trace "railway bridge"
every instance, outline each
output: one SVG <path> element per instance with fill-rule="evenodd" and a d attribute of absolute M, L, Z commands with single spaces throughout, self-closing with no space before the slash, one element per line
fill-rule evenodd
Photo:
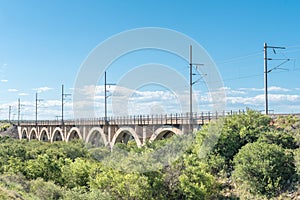
<path fill-rule="evenodd" d="M 144 115 L 121 117 L 111 117 L 106 120 L 103 118 L 81 119 L 60 121 L 58 120 L 22 121 L 18 123 L 18 131 L 19 139 L 37 140 L 47 142 L 63 141 L 67 142 L 73 139 L 81 139 L 87 143 L 97 146 L 108 146 L 112 148 L 117 142 L 126 143 L 130 140 L 134 140 L 138 147 L 140 147 L 148 141 L 152 141 L 177 135 L 187 134 L 188 132 L 200 129 L 202 125 L 209 123 L 212 120 L 228 115 L 234 114 L 234 112 L 213 113 L 209 112 L 205 113 L 194 113 L 192 116 L 188 114 L 152 115 Z"/>

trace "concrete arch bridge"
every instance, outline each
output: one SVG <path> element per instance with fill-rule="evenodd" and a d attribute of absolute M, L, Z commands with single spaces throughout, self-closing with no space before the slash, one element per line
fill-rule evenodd
<path fill-rule="evenodd" d="M 127 144 L 127 141 L 134 140 L 138 147 L 140 147 L 148 141 L 154 141 L 160 139 L 171 137 L 173 135 L 180 135 L 189 133 L 192 130 L 198 130 L 203 125 L 219 117 L 232 114 L 224 112 L 220 114 L 207 112 L 209 113 L 194 114 L 191 116 L 187 114 L 163 115 L 158 115 L 154 116 L 144 115 L 124 117 L 115 117 L 104 120 L 104 118 L 82 119 L 61 121 L 57 120 L 53 121 L 48 120 L 38 121 L 23 121 L 18 123 L 18 131 L 19 139 L 37 140 L 47 142 L 63 141 L 67 142 L 74 139 L 80 139 L 95 146 L 108 146 L 112 148 L 115 144 L 119 142 Z"/>

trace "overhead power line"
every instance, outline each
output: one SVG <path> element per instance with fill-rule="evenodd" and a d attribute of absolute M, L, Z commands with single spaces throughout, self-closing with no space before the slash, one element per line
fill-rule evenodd
<path fill-rule="evenodd" d="M 259 56 L 260 55 L 262 51 L 256 51 L 258 52 L 251 53 L 247 55 L 241 56 L 236 57 L 225 60 L 224 61 L 216 62 L 218 64 L 224 64 L 233 62 L 245 59 L 256 56 Z"/>

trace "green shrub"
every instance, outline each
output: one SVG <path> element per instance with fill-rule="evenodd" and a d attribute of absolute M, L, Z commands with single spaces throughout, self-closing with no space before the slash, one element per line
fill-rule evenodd
<path fill-rule="evenodd" d="M 285 149 L 295 149 L 298 147 L 297 143 L 295 139 L 291 134 L 281 131 L 280 131 L 274 130 L 276 131 L 264 133 L 258 140 L 258 141 L 267 143 L 272 144 L 276 144 L 284 148 Z"/>
<path fill-rule="evenodd" d="M 23 199 L 19 194 L 14 191 L 11 191 L 7 189 L 0 186 L 0 199 L 3 200 L 23 200 Z"/>
<path fill-rule="evenodd" d="M 210 199 L 214 199 L 217 192 L 217 183 L 214 177 L 210 174 L 207 171 L 208 166 L 204 163 L 200 161 L 198 157 L 196 155 L 190 154 L 192 155 L 188 155 L 184 158 L 184 162 L 185 166 L 183 170 L 182 169 L 182 173 L 179 177 L 180 189 L 182 191 L 182 195 L 183 199 L 197 199 L 201 200 Z"/>
<path fill-rule="evenodd" d="M 39 178 L 35 180 L 32 180 L 30 183 L 30 192 L 32 193 L 41 200 L 57 200 L 61 198 L 62 196 L 62 189 L 58 186 L 56 185 L 52 182 L 45 182 L 43 179 Z"/>
<path fill-rule="evenodd" d="M 295 163 L 296 171 L 299 177 L 300 175 L 300 148 L 299 148 L 295 150 L 294 153 L 294 157 Z"/>
<path fill-rule="evenodd" d="M 62 169 L 62 177 L 64 181 L 64 185 L 69 188 L 82 187 L 86 187 L 88 186 L 88 182 L 90 177 L 91 169 L 93 166 L 92 162 L 89 161 L 81 158 L 77 158 L 74 162 L 70 162 L 69 160 L 70 163 L 63 166 Z"/>
<path fill-rule="evenodd" d="M 251 110 L 247 110 L 247 112 L 243 114 L 236 115 L 230 116 L 225 118 L 219 139 L 214 149 L 215 154 L 219 154 L 225 158 L 226 162 L 228 162 L 233 159 L 234 155 L 238 152 L 240 148 L 248 143 L 255 142 L 264 132 L 268 132 L 271 127 L 269 126 L 271 119 L 270 117 L 263 115 L 258 112 Z"/>
<path fill-rule="evenodd" d="M 237 185 L 241 185 L 240 189 L 243 188 L 251 194 L 260 194 L 269 197 L 276 196 L 289 185 L 295 173 L 293 155 L 289 152 L 288 152 L 281 147 L 275 144 L 269 144 L 261 142 L 257 142 L 253 143 L 250 143 L 241 148 L 241 149 L 234 159 L 234 168 L 233 177 Z"/>
<path fill-rule="evenodd" d="M 0 127 L 0 133 L 1 131 L 5 131 L 12 125 L 8 123 L 4 123 L 6 124 L 1 124 Z"/>
<path fill-rule="evenodd" d="M 106 170 L 97 174 L 96 177 L 90 180 L 90 185 L 91 191 L 95 191 L 100 190 L 110 195 L 114 199 L 151 199 L 151 189 L 147 177 L 141 174 L 137 173 L 129 173 L 121 172 L 110 169 L 104 169 Z"/>
<path fill-rule="evenodd" d="M 0 175 L 0 184 L 9 189 L 12 190 L 20 192 L 29 192 L 30 186 L 26 180 L 25 177 L 20 174 L 16 175 L 17 174 L 8 175 L 10 174 Z"/>
<path fill-rule="evenodd" d="M 102 192 L 104 191 L 98 190 L 88 191 L 88 193 L 85 189 L 79 188 L 73 188 L 73 189 L 65 191 L 62 199 L 65 200 L 108 200 L 112 199 L 110 195 L 109 194 Z"/>
<path fill-rule="evenodd" d="M 51 180 L 56 182 L 57 183 L 61 182 L 61 174 L 62 176 L 61 168 L 63 164 L 63 160 L 62 159 L 58 160 L 54 158 L 52 158 L 52 156 L 48 154 L 38 155 L 37 159 L 32 160 L 28 160 L 25 164 L 26 166 L 24 170 L 24 175 L 29 179 L 33 179 L 42 178 L 46 181 Z"/>

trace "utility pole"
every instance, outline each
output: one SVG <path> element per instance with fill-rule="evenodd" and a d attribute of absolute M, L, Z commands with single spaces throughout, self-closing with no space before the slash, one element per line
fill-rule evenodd
<path fill-rule="evenodd" d="M 20 125 L 20 120 L 21 114 L 20 116 L 21 112 L 21 108 L 25 105 L 21 104 L 20 98 L 18 98 L 18 125 Z M 21 120 L 22 120 L 22 119 L 21 118 Z"/>
<path fill-rule="evenodd" d="M 35 118 L 36 126 L 38 124 L 37 119 L 38 121 L 38 102 L 42 101 L 42 99 L 38 99 L 38 92 L 36 92 L 36 103 L 35 108 L 36 106 L 35 112 L 36 110 L 35 114 Z"/>
<path fill-rule="evenodd" d="M 20 124 L 20 98 L 18 98 L 18 127 Z"/>
<path fill-rule="evenodd" d="M 267 52 L 268 48 L 274 49 L 273 50 L 276 55 L 276 53 L 275 49 L 285 49 L 285 47 L 269 46 L 268 47 L 267 43 L 264 43 L 264 77 L 265 95 L 265 114 L 267 115 L 269 114 L 268 97 L 268 73 L 276 69 L 280 69 L 278 67 L 289 61 L 291 59 L 276 59 L 277 60 L 285 60 L 282 63 L 275 67 L 269 70 L 268 69 L 268 60 L 275 60 L 275 59 L 269 58 L 268 59 Z"/>
<path fill-rule="evenodd" d="M 192 123 L 193 119 L 192 115 L 193 117 L 192 108 L 192 87 L 193 83 L 192 78 L 193 73 L 192 72 L 192 64 L 193 66 L 192 61 L 192 45 L 190 45 L 190 72 L 189 77 L 190 75 L 189 79 L 190 77 L 190 93 L 189 91 L 190 95 L 190 113 L 189 111 L 190 115 L 189 117 L 190 125 L 190 132 L 192 132 Z"/>
<path fill-rule="evenodd" d="M 63 126 L 64 124 L 64 101 L 65 97 L 72 95 L 70 94 L 65 94 L 64 91 L 64 86 L 62 83 L 62 87 L 61 102 L 61 121 Z"/>
<path fill-rule="evenodd" d="M 193 81 L 193 75 L 197 75 L 198 74 L 193 74 L 193 65 L 199 66 L 203 66 L 203 64 L 193 63 L 192 58 L 192 45 L 190 45 L 190 62 L 189 66 L 190 70 L 189 71 L 189 89 L 190 89 L 189 94 L 189 101 L 190 99 L 189 106 L 190 104 L 189 113 L 189 120 L 190 126 L 189 126 L 191 133 L 193 128 L 192 122 L 193 124 L 193 106 L 192 102 L 193 100 L 192 98 L 193 88 L 192 88 L 194 84 L 201 80 L 203 77 L 204 76 L 208 74 L 205 74 L 197 80 L 195 81 Z"/>
<path fill-rule="evenodd" d="M 64 86 L 62 83 L 62 88 L 61 103 L 62 103 L 61 108 L 61 117 L 62 125 L 64 125 L 64 121 L 63 117 L 64 111 Z"/>
<path fill-rule="evenodd" d="M 268 72 L 267 67 L 268 69 L 267 64 L 267 43 L 264 43 L 264 78 L 265 94 L 265 114 L 268 115 L 268 82 L 267 78 L 268 78 L 267 76 Z"/>
<path fill-rule="evenodd" d="M 105 81 L 104 86 L 104 88 L 105 92 L 104 90 L 105 98 L 105 116 L 104 121 L 105 119 L 105 125 L 107 122 L 107 87 L 106 89 L 107 85 L 106 72 L 105 70 L 104 79 L 104 83 Z"/>
<path fill-rule="evenodd" d="M 35 118 L 36 124 L 37 126 L 37 107 L 38 97 L 38 93 L 36 91 L 36 103 L 35 108 L 36 106 L 35 112 L 36 110 L 35 114 Z"/>
<path fill-rule="evenodd" d="M 112 85 L 117 85 L 115 84 L 111 84 L 107 83 L 107 79 L 106 72 L 105 70 L 104 77 L 104 87 L 105 101 L 105 114 L 104 121 L 105 119 L 105 124 L 108 124 L 107 113 L 107 98 L 111 96 L 109 95 L 107 95 L 107 85 L 111 86 Z"/>
<path fill-rule="evenodd" d="M 11 119 L 10 121 L 11 117 L 11 110 L 12 106 L 9 106 L 9 119 L 8 119 L 10 123 Z"/>

